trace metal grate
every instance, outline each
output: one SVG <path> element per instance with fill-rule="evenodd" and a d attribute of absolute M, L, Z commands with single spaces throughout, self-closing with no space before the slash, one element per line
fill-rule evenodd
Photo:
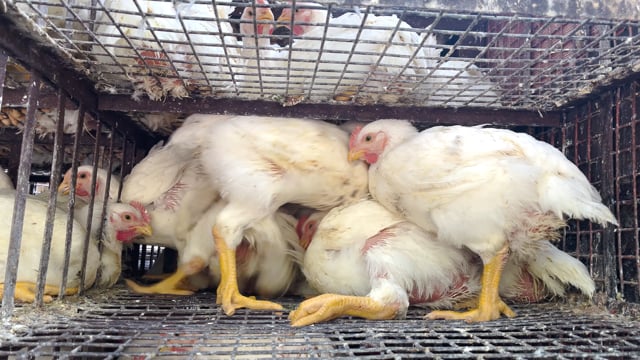
<path fill-rule="evenodd" d="M 288 325 L 287 314 L 239 310 L 234 317 L 225 316 L 215 304 L 214 293 L 202 293 L 189 297 L 147 297 L 132 295 L 124 290 L 115 290 L 107 294 L 91 294 L 77 306 L 77 314 L 67 317 L 68 308 L 57 318 L 37 321 L 26 328 L 14 332 L 13 337 L 0 342 L 0 355 L 18 358 L 51 357 L 81 359 L 101 358 L 140 359 L 159 357 L 190 359 L 201 358 L 213 359 L 305 358 L 354 357 L 369 359 L 425 358 L 457 358 L 480 357 L 487 359 L 527 358 L 570 359 L 580 358 L 601 359 L 622 359 L 639 358 L 640 340 L 637 336 L 638 323 L 627 318 L 611 316 L 596 307 L 556 304 L 516 306 L 519 317 L 482 324 L 467 324 L 463 322 L 427 321 L 422 319 L 426 310 L 411 308 L 406 320 L 382 321 L 374 322 L 356 319 L 344 319 L 303 328 L 293 328 Z M 298 299 L 283 299 L 286 308 L 291 309 L 297 305 Z"/>
<path fill-rule="evenodd" d="M 90 1 L 21 1 L 16 4 L 43 27 L 74 67 L 85 72 L 103 94 L 122 94 L 140 96 L 135 89 L 141 82 L 152 82 L 161 87 L 170 81 L 183 85 L 187 92 L 178 96 L 276 100 L 288 105 L 299 103 L 339 103 L 345 93 L 351 94 L 346 103 L 400 106 L 475 107 L 545 111 L 554 110 L 594 92 L 597 88 L 638 70 L 640 50 L 639 21 L 635 20 L 504 15 L 447 10 L 432 10 L 406 6 L 371 5 L 357 7 L 363 23 L 354 25 L 362 30 L 347 39 L 338 39 L 336 34 L 349 28 L 331 22 L 312 47 L 295 47 L 301 38 L 289 35 L 294 50 L 271 51 L 265 46 L 244 56 L 241 42 L 237 41 L 239 19 L 229 19 L 230 11 L 191 11 L 190 6 L 244 6 L 240 3 L 202 0 L 170 3 L 157 2 L 162 10 L 146 9 L 146 2 L 132 2 L 126 7 L 111 5 L 118 2 L 98 2 L 93 7 Z M 412 42 L 415 47 L 401 53 L 391 48 L 401 43 L 400 34 L 405 29 L 402 20 L 410 25 L 408 31 L 422 36 Z M 365 21 L 374 15 L 383 16 L 397 15 L 395 22 L 373 26 Z M 335 15 L 354 10 L 352 5 L 329 4 L 324 7 Z M 193 30 L 195 21 L 210 26 L 211 31 Z M 284 5 L 271 5 L 276 13 Z M 173 95 L 159 92 L 157 99 Z M 277 39 L 276 34 L 257 38 Z M 364 37 L 366 32 L 378 34 Z"/>

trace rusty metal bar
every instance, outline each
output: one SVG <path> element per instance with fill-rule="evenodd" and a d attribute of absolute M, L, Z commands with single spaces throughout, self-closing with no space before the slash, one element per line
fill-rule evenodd
<path fill-rule="evenodd" d="M 561 112 L 546 112 L 542 113 L 518 110 L 503 110 L 499 111 L 488 109 L 468 108 L 450 109 L 403 106 L 394 107 L 381 105 L 357 106 L 330 104 L 299 104 L 295 106 L 285 107 L 277 103 L 266 101 L 249 101 L 229 99 L 174 99 L 170 98 L 160 102 L 144 99 L 137 101 L 125 95 L 101 95 L 99 110 L 106 110 L 115 111 L 125 108 L 130 111 L 151 112 L 163 111 L 168 112 L 181 112 L 186 108 L 195 113 L 227 114 L 246 115 L 259 114 L 267 116 L 298 117 L 303 117 L 333 121 L 346 121 L 351 120 L 370 121 L 383 118 L 401 118 L 424 124 L 451 124 L 474 125 L 484 124 L 509 125 L 549 126 L 556 127 L 560 126 Z"/>
<path fill-rule="evenodd" d="M 53 158 L 51 168 L 51 172 L 49 184 L 49 196 L 47 210 L 47 218 L 44 236 L 42 246 L 35 298 L 35 305 L 39 307 L 43 305 L 44 290 L 46 282 L 46 278 L 50 255 L 53 231 L 53 223 L 56 215 L 57 203 L 58 187 L 60 180 L 63 156 L 64 151 L 63 134 L 65 114 L 65 109 L 66 95 L 63 90 L 59 90 L 58 95 L 58 114 L 54 142 Z"/>
<path fill-rule="evenodd" d="M 99 155 L 102 124 L 100 121 L 97 121 L 96 128 L 96 134 L 93 153 L 93 164 L 91 182 L 90 186 L 89 203 L 85 206 L 88 206 L 87 223 L 83 224 L 86 230 L 85 238 L 83 240 L 83 248 L 80 272 L 80 277 L 79 294 L 84 294 L 87 259 L 90 243 L 92 239 L 92 227 L 97 225 L 93 224 L 93 219 L 95 200 L 95 192 L 97 180 L 97 174 Z M 108 196 L 108 187 L 106 191 L 106 196 Z M 98 232 L 96 236 L 101 236 Z"/>
<path fill-rule="evenodd" d="M 602 128 L 597 131 L 602 134 L 602 166 L 603 172 L 602 176 L 601 193 L 603 203 L 610 207 L 615 201 L 614 163 L 612 157 L 614 153 L 613 136 L 613 128 L 614 120 L 612 110 L 614 109 L 613 104 L 613 97 L 610 92 L 601 96 L 600 107 L 600 123 Z M 613 299 L 618 291 L 618 280 L 616 272 L 616 252 L 615 248 L 616 240 L 615 231 L 613 226 L 605 227 L 602 235 L 603 249 L 602 269 L 605 281 L 604 286 L 604 291 Z"/>
<path fill-rule="evenodd" d="M 76 136 L 73 147 L 70 190 L 68 206 L 67 222 L 65 244 L 65 256 L 63 264 L 62 281 L 60 288 L 59 297 L 60 299 L 64 298 L 68 276 L 70 260 L 70 256 L 72 237 L 72 233 L 74 224 L 75 198 L 77 182 L 78 155 L 80 146 L 79 136 Z M 84 103 L 80 103 L 75 132 L 77 134 L 82 134 L 84 127 L 84 118 L 86 110 Z"/>
<path fill-rule="evenodd" d="M 4 280 L 4 287 L 1 313 L 3 318 L 7 318 L 12 315 L 14 308 L 14 297 L 16 285 L 24 222 L 25 212 L 29 181 L 29 177 L 31 170 L 31 161 L 33 149 L 33 142 L 35 135 L 37 100 L 41 84 L 39 78 L 32 73 L 32 80 L 29 93 L 29 101 L 26 118 L 23 131 L 23 137 L 20 155 L 21 156 L 16 185 L 16 193 L 13 211 L 9 246 L 6 263 L 6 270 Z"/>
<path fill-rule="evenodd" d="M 8 61 L 8 56 L 1 47 L 0 50 L 0 107 L 3 105 L 4 101 L 4 86 L 6 75 L 6 69 Z"/>

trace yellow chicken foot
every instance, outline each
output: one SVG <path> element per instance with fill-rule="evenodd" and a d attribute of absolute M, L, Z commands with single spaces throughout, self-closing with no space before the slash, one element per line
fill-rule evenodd
<path fill-rule="evenodd" d="M 14 298 L 19 301 L 29 303 L 33 303 L 35 300 L 35 294 L 36 284 L 32 282 L 17 282 L 14 294 Z M 60 290 L 58 286 L 49 285 L 45 284 L 44 291 L 43 301 L 46 303 L 53 301 L 53 297 L 58 295 Z M 65 295 L 73 295 L 78 293 L 78 288 L 67 288 L 65 291 Z M 2 293 L 4 289 L 4 285 L 0 283 L 0 300 L 2 297 Z"/>
<path fill-rule="evenodd" d="M 211 231 L 214 237 L 216 249 L 219 256 L 221 278 L 220 283 L 217 289 L 217 296 L 216 303 L 221 305 L 226 315 L 233 315 L 238 308 L 245 308 L 257 310 L 283 310 L 281 305 L 273 302 L 261 300 L 255 300 L 255 298 L 247 297 L 240 294 L 237 281 L 236 256 L 235 249 L 230 249 L 215 227 Z"/>
<path fill-rule="evenodd" d="M 425 319 L 440 319 L 463 320 L 470 322 L 481 322 L 499 319 L 502 314 L 511 318 L 516 316 L 515 312 L 506 305 L 499 296 L 499 285 L 502 273 L 509 251 L 508 245 L 506 245 L 484 266 L 482 278 L 482 285 L 477 307 L 471 310 L 463 312 L 449 311 L 434 311 L 426 315 Z"/>
<path fill-rule="evenodd" d="M 164 273 L 162 274 L 146 274 L 142 276 L 142 279 L 145 280 L 162 280 L 166 279 L 172 275 L 174 274 Z"/>
<path fill-rule="evenodd" d="M 206 267 L 204 260 L 196 257 L 185 264 L 179 266 L 175 273 L 172 274 L 165 279 L 155 284 L 148 286 L 142 286 L 129 279 L 125 279 L 127 286 L 136 293 L 143 294 L 157 294 L 180 295 L 192 295 L 194 291 L 185 286 L 185 281 L 188 277 L 197 273 Z"/>
<path fill-rule="evenodd" d="M 290 313 L 289 318 L 292 326 L 299 327 L 330 320 L 343 316 L 353 316 L 373 320 L 377 320 L 392 319 L 396 317 L 398 310 L 397 306 L 384 305 L 368 297 L 349 296 L 334 294 L 324 294 L 305 301 L 300 304 L 298 308 Z"/>
<path fill-rule="evenodd" d="M 464 310 L 476 308 L 478 307 L 479 299 L 478 295 L 464 300 L 457 302 L 452 305 L 452 309 L 455 310 Z"/>

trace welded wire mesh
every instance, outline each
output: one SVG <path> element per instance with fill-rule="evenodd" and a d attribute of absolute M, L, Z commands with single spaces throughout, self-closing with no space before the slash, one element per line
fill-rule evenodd
<path fill-rule="evenodd" d="M 357 8 L 334 4 L 323 5 L 335 18 L 316 20 L 317 31 L 301 35 L 255 35 L 243 44 L 237 27 L 243 22 L 233 10 L 247 4 L 216 1 L 164 2 L 103 2 L 50 0 L 46 1 L 17 1 L 19 7 L 41 25 L 60 47 L 65 49 L 72 64 L 84 69 L 102 92 L 143 96 L 140 87 L 150 89 L 146 95 L 153 98 L 209 96 L 277 100 L 287 104 L 299 102 L 354 102 L 358 104 L 423 105 L 453 107 L 471 106 L 497 108 L 545 110 L 554 109 L 591 93 L 594 89 L 623 75 L 637 71 L 639 50 L 638 21 L 523 16 L 441 11 L 399 6 L 362 6 Z M 340 14 L 356 11 L 355 21 L 345 23 L 336 20 Z M 273 47 L 268 43 L 283 38 L 294 44 L 290 47 Z M 398 16 L 383 23 L 373 22 L 374 16 Z M 270 5 L 276 15 L 283 8 L 282 4 Z M 176 85 L 180 90 L 163 91 Z M 256 40 L 267 40 L 256 48 Z M 310 24 L 294 19 L 293 24 Z M 265 5 L 250 3 L 256 9 Z"/>
<path fill-rule="evenodd" d="M 372 321 L 347 318 L 303 328 L 289 327 L 286 311 L 277 313 L 239 310 L 234 316 L 228 317 L 216 306 L 214 293 L 200 293 L 191 297 L 151 296 L 132 295 L 125 290 L 118 290 L 108 295 L 91 293 L 86 301 L 70 305 L 76 314 L 69 315 L 70 309 L 61 310 L 59 316 L 41 320 L 13 331 L 14 338 L 0 342 L 0 356 L 31 357 L 148 359 L 153 358 L 211 359 L 312 358 L 355 357 L 369 359 L 418 358 L 464 358 L 480 356 L 487 359 L 526 358 L 577 358 L 610 359 L 637 358 L 640 353 L 640 342 L 636 333 L 638 323 L 627 318 L 611 316 L 596 306 L 566 306 L 559 304 L 523 305 L 515 307 L 519 317 L 481 324 L 467 324 L 461 321 L 427 321 L 422 318 L 427 310 L 411 308 L 406 320 Z M 287 309 L 294 309 L 299 299 L 281 299 Z"/>

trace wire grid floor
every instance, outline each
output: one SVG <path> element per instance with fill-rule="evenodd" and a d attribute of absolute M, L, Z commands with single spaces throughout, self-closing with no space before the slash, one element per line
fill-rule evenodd
<path fill-rule="evenodd" d="M 235 97 L 241 99 L 277 100 L 289 106 L 301 101 L 312 103 L 336 102 L 341 94 L 351 94 L 346 103 L 462 107 L 466 106 L 550 111 L 588 95 L 598 87 L 640 70 L 640 34 L 638 21 L 589 18 L 579 19 L 457 12 L 401 6 L 359 6 L 361 31 L 332 23 L 310 47 L 296 47 L 297 37 L 289 36 L 295 50 L 274 52 L 264 45 L 251 49 L 251 55 L 242 54 L 243 43 L 238 40 L 239 19 L 226 16 L 207 5 L 244 5 L 234 2 L 202 0 L 178 1 L 173 9 L 171 3 L 135 1 L 126 6 L 112 2 L 68 1 L 55 0 L 37 1 L 17 0 L 16 4 L 33 18 L 66 54 L 68 62 L 87 74 L 104 94 L 134 94 L 134 87 L 144 82 L 160 88 L 172 82 L 184 85 L 189 97 Z M 409 31 L 419 36 L 410 43 L 416 46 L 397 51 L 405 23 L 410 25 Z M 397 19 L 384 25 L 371 26 L 365 19 L 373 15 L 398 15 Z M 355 10 L 353 6 L 325 4 L 327 10 L 336 15 Z M 337 38 L 341 30 L 354 32 L 346 40 Z M 275 13 L 284 5 L 271 5 Z M 429 36 L 437 38 L 437 44 L 430 43 Z M 277 39 L 277 35 L 266 35 L 267 40 Z M 375 36 L 364 36 L 368 32 L 377 32 Z M 326 20 L 316 23 L 323 27 Z"/>
<path fill-rule="evenodd" d="M 293 298 L 279 299 L 287 311 L 281 312 L 263 312 L 240 310 L 231 317 L 225 315 L 215 303 L 215 293 L 201 293 L 186 297 L 158 296 L 142 296 L 129 293 L 126 289 L 118 288 L 105 293 L 91 292 L 74 305 L 73 297 L 50 307 L 61 309 L 56 316 L 52 311 L 23 308 L 24 313 L 17 316 L 14 322 L 29 323 L 23 319 L 30 316 L 31 324 L 12 329 L 13 336 L 0 343 L 0 356 L 12 358 L 109 359 L 128 359 L 167 358 L 202 359 L 319 358 L 352 357 L 376 359 L 415 358 L 457 358 L 480 357 L 487 359 L 507 358 L 566 359 L 582 358 L 599 359 L 621 359 L 640 358 L 639 322 L 608 314 L 600 308 L 555 303 L 514 306 L 518 317 L 479 324 L 469 324 L 459 321 L 428 321 L 421 319 L 428 311 L 413 307 L 405 320 L 374 321 L 346 318 L 302 328 L 292 328 L 287 322 L 287 314 L 300 300 Z"/>

